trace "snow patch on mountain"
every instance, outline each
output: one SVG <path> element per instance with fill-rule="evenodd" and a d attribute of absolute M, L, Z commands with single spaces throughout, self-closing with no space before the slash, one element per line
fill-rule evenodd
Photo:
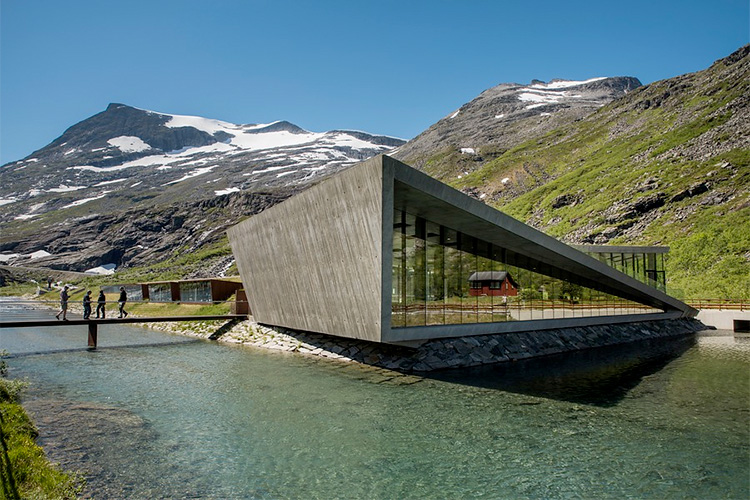
<path fill-rule="evenodd" d="M 366 149 L 376 147 L 380 149 L 391 149 L 386 146 L 377 146 L 372 143 L 355 137 L 346 133 L 336 133 L 334 134 L 325 134 L 320 143 L 325 144 L 329 144 L 333 146 L 344 147 L 348 147 L 354 149 Z"/>
<path fill-rule="evenodd" d="M 519 89 L 517 97 L 520 101 L 533 103 L 524 108 L 528 110 L 538 108 L 550 104 L 557 104 L 570 99 L 582 99 L 583 95 L 576 93 L 570 89 L 602 80 L 606 80 L 606 77 L 599 77 L 581 81 L 555 80 L 548 83 L 539 82 Z"/>
<path fill-rule="evenodd" d="M 536 83 L 528 88 L 535 89 L 540 89 L 544 90 L 549 89 L 557 89 L 574 87 L 584 85 L 598 81 L 606 79 L 608 77 L 597 77 L 581 81 L 565 80 L 557 79 L 552 81 L 548 83 Z"/>
<path fill-rule="evenodd" d="M 294 166 L 292 165 L 280 165 L 282 166 L 277 166 L 269 167 L 265 169 L 253 171 L 254 172 L 250 172 L 243 174 L 243 175 L 247 176 L 257 174 L 261 174 L 275 171 L 280 170 L 291 168 Z"/>
<path fill-rule="evenodd" d="M 169 117 L 169 121 L 164 124 L 169 128 L 192 127 L 210 134 L 214 135 L 218 132 L 225 132 L 233 135 L 238 132 L 248 131 L 251 130 L 264 128 L 279 122 L 273 122 L 269 124 L 261 124 L 239 125 L 224 121 L 196 116 L 166 114 L 151 112 L 149 113 L 159 114 Z"/>
<path fill-rule="evenodd" d="M 188 179 L 209 173 L 219 165 L 215 165 L 210 167 L 199 168 L 192 171 L 180 178 L 169 182 L 164 186 L 178 183 Z"/>
<path fill-rule="evenodd" d="M 121 179 L 116 179 L 107 181 L 103 181 L 93 185 L 95 186 L 93 187 L 99 187 L 107 185 L 115 184 L 123 182 L 129 180 L 126 178 L 119 178 Z"/>
<path fill-rule="evenodd" d="M 88 186 L 69 186 L 62 184 L 59 187 L 55 188 L 48 189 L 47 192 L 61 193 L 68 192 L 76 191 L 82 189 L 84 189 Z"/>
<path fill-rule="evenodd" d="M 103 275 L 110 275 L 114 274 L 117 265 L 113 263 L 110 263 L 99 266 L 85 270 L 84 273 L 90 274 Z"/>
<path fill-rule="evenodd" d="M 298 133 L 294 133 L 288 130 L 270 130 L 263 133 L 263 130 L 281 122 L 273 122 L 269 124 L 238 125 L 223 121 L 194 116 L 178 115 L 164 115 L 169 117 L 169 121 L 165 122 L 165 126 L 170 128 L 191 127 L 215 136 L 221 132 L 231 137 L 227 140 L 216 143 L 233 147 L 240 150 L 258 150 L 310 143 L 319 139 L 325 134 L 302 131 Z M 215 144 L 207 147 L 219 151 L 227 151 L 233 148 L 227 147 L 223 148 Z M 194 153 L 194 149 L 189 150 Z"/>
<path fill-rule="evenodd" d="M 221 190 L 215 190 L 214 192 L 216 196 L 220 196 L 240 191 L 240 188 L 236 187 L 232 187 Z"/>
<path fill-rule="evenodd" d="M 260 150 L 299 145 L 311 143 L 320 138 L 324 135 L 308 132 L 301 134 L 294 134 L 287 131 L 278 131 L 276 132 L 270 132 L 254 134 L 246 134 L 238 135 L 231 139 L 230 144 L 244 150 Z"/>
<path fill-rule="evenodd" d="M 107 143 L 118 148 L 123 152 L 128 153 L 135 152 L 139 152 L 151 149 L 151 146 L 138 137 L 134 136 L 120 136 L 108 140 Z"/>
<path fill-rule="evenodd" d="M 582 97 L 579 95 L 572 95 L 566 92 L 554 92 L 529 91 L 523 92 L 517 96 L 520 101 L 550 103 L 556 103 L 567 97 L 571 98 Z"/>
<path fill-rule="evenodd" d="M 62 207 L 62 209 L 70 208 L 82 205 L 86 203 L 100 199 L 106 196 L 110 191 L 105 191 L 97 196 L 80 199 L 73 202 Z"/>

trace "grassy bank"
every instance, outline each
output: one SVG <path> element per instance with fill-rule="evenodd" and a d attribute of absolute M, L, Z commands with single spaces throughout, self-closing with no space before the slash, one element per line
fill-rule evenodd
<path fill-rule="evenodd" d="M 84 485 L 78 477 L 64 473 L 47 460 L 42 449 L 35 442 L 38 432 L 19 402 L 19 395 L 24 386 L 23 382 L 0 377 L 0 500 L 31 499 L 75 499 Z M 4 370 L 4 362 L 0 360 L 0 369 Z"/>

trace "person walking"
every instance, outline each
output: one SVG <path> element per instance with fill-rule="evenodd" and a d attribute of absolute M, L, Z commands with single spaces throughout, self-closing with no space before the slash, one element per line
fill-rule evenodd
<path fill-rule="evenodd" d="M 83 296 L 83 319 L 85 320 L 89 319 L 92 310 L 91 307 L 91 295 L 92 291 L 90 290 Z"/>
<path fill-rule="evenodd" d="M 118 299 L 119 311 L 119 318 L 127 317 L 128 313 L 124 309 L 125 304 L 127 301 L 127 294 L 125 288 L 121 286 L 120 289 L 120 294 Z"/>
<path fill-rule="evenodd" d="M 60 315 L 62 315 L 62 320 L 67 322 L 67 316 L 66 318 L 67 313 L 68 301 L 69 298 L 68 289 L 69 288 L 66 284 L 63 289 L 60 293 L 60 304 L 61 310 L 56 314 L 56 319 L 60 320 Z"/>
<path fill-rule="evenodd" d="M 105 312 L 106 298 L 103 290 L 100 290 L 99 295 L 97 299 L 96 318 L 100 318 L 100 311 L 101 313 L 101 318 L 105 320 Z"/>

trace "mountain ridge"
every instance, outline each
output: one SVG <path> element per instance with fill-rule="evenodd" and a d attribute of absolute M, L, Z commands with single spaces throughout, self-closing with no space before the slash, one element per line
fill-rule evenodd
<path fill-rule="evenodd" d="M 605 244 L 666 245 L 672 247 L 667 263 L 668 291 L 679 297 L 750 299 L 750 115 L 750 44 L 700 71 L 662 80 L 633 90 L 588 115 L 520 143 L 490 159 L 469 163 L 451 160 L 458 155 L 437 149 L 423 163 L 424 171 L 554 237 L 571 244 Z"/>
<path fill-rule="evenodd" d="M 113 102 L 105 110 L 68 128 L 60 137 L 23 159 L 0 167 L 0 198 L 4 203 L 0 221 L 8 221 L 10 217 L 37 216 L 46 210 L 62 208 L 63 204 L 47 199 L 45 207 L 30 211 L 29 206 L 38 206 L 48 192 L 62 193 L 65 185 L 77 194 L 68 196 L 71 203 L 87 194 L 111 196 L 111 192 L 129 192 L 134 198 L 138 191 L 159 189 L 157 197 L 168 198 L 176 191 L 183 195 L 186 188 L 192 196 L 207 196 L 211 194 L 188 179 L 199 177 L 201 182 L 216 182 L 217 192 L 228 189 L 241 190 L 296 185 L 314 180 L 404 143 L 400 139 L 358 131 L 337 130 L 319 133 L 309 132 L 287 121 L 278 121 L 268 124 L 238 125 L 206 118 L 153 112 Z M 140 182 L 138 190 L 127 189 L 125 185 Z M 180 190 L 171 189 L 173 184 L 179 184 Z"/>
<path fill-rule="evenodd" d="M 0 261 L 21 261 L 34 254 L 34 263 L 78 271 L 107 264 L 142 265 L 166 258 L 183 242 L 167 233 L 172 229 L 184 238 L 195 238 L 183 248 L 195 250 L 194 241 L 210 245 L 221 239 L 227 224 L 267 206 L 266 199 L 281 201 L 301 188 L 356 163 L 405 143 L 400 139 L 358 131 L 334 130 L 315 134 L 285 120 L 264 124 L 237 124 L 201 117 L 160 113 L 113 102 L 106 109 L 66 129 L 60 137 L 21 160 L 0 166 Z M 229 219 L 197 217 L 191 211 L 226 211 Z M 154 219 L 157 223 L 134 222 L 125 215 L 135 212 Z M 138 253 L 136 234 L 146 242 Z M 232 198 L 216 204 L 216 198 Z"/>
<path fill-rule="evenodd" d="M 547 83 L 535 79 L 528 85 L 513 83 L 503 83 L 483 91 L 476 97 L 434 124 L 394 152 L 393 156 L 417 168 L 425 168 L 428 162 L 438 165 L 432 170 L 439 170 L 439 165 L 461 162 L 469 167 L 498 156 L 519 143 L 541 136 L 560 125 L 583 117 L 619 97 L 641 86 L 641 82 L 635 77 L 599 77 L 581 81 L 555 79 Z M 437 154 L 448 159 L 438 159 Z"/>

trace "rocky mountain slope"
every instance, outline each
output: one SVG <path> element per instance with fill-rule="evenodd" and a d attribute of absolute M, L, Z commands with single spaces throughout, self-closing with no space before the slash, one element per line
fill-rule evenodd
<path fill-rule="evenodd" d="M 204 118 L 157 113 L 113 103 L 106 110 L 67 129 L 60 138 L 22 160 L 0 166 L 0 260 L 8 262 L 33 260 L 35 264 L 79 271 L 107 264 L 138 265 L 167 258 L 176 247 L 191 250 L 222 238 L 224 229 L 245 215 L 253 213 L 337 171 L 403 144 L 404 140 L 354 131 L 308 132 L 284 120 L 270 124 L 238 125 Z"/>
<path fill-rule="evenodd" d="M 422 168 L 430 174 L 568 243 L 667 245 L 671 247 L 668 263 L 669 292 L 678 296 L 706 298 L 750 298 L 750 47 L 746 46 L 702 71 L 672 78 L 634 89 L 594 112 L 498 152 L 497 157 L 470 162 L 448 161 L 441 142 L 422 154 Z M 413 149 L 408 143 L 397 154 L 402 155 Z"/>
<path fill-rule="evenodd" d="M 479 96 L 442 119 L 394 152 L 393 156 L 411 165 L 437 173 L 446 170 L 451 171 L 457 167 L 470 170 L 503 154 L 511 148 L 523 142 L 540 137 L 557 128 L 587 116 L 601 107 L 641 86 L 641 81 L 632 77 L 603 77 L 580 81 L 554 80 L 548 83 L 535 80 L 528 85 L 512 84 L 501 84 L 482 92 Z"/>

